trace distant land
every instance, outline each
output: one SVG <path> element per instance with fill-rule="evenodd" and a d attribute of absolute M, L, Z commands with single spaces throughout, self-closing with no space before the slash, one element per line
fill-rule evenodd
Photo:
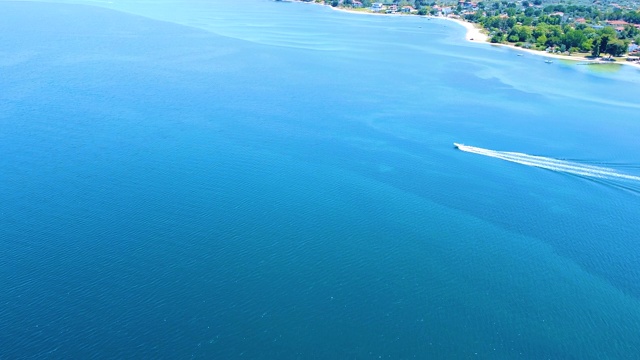
<path fill-rule="evenodd" d="M 509 2 L 505 1 L 480 1 L 460 0 L 456 2 L 430 2 L 426 0 L 411 0 L 375 2 L 367 0 L 301 0 L 299 1 L 329 6 L 337 10 L 380 15 L 414 15 L 439 18 L 456 21 L 467 28 L 467 40 L 485 42 L 517 48 L 528 52 L 550 57 L 595 63 L 622 63 L 640 67 L 640 5 L 636 2 L 627 2 L 623 4 L 596 1 L 592 3 L 576 4 L 568 4 L 538 0 Z"/>

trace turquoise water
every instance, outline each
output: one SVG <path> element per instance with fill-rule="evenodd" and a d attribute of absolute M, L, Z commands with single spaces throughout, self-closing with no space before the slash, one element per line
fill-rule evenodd
<path fill-rule="evenodd" d="M 371 358 L 634 359 L 640 348 L 640 222 L 640 171 L 639 70 L 623 66 L 606 69 L 557 61 L 547 65 L 541 57 L 464 41 L 464 29 L 453 23 L 416 17 L 386 17 L 347 14 L 316 5 L 250 0 L 242 2 L 166 0 L 58 3 L 0 1 L 0 301 L 0 359 L 36 358 L 365 359 Z M 533 166 L 505 151 L 539 156 L 544 167 Z M 629 177 L 594 177 L 594 166 Z M 453 141 L 484 149 L 474 153 L 454 149 Z"/>

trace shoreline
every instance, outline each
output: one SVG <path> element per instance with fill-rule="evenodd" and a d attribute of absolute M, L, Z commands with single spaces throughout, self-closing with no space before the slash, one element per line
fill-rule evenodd
<path fill-rule="evenodd" d="M 466 29 L 465 40 L 482 43 L 487 43 L 489 38 L 487 34 L 483 33 L 481 28 L 475 24 L 458 19 L 446 17 L 425 15 L 405 14 L 400 13 L 390 14 L 374 12 L 368 12 L 336 7 L 313 2 L 310 4 L 314 4 L 322 6 L 327 6 L 333 10 L 338 11 L 355 14 L 378 16 L 395 16 L 399 17 L 406 16 L 416 16 L 431 19 L 439 19 L 454 22 L 462 26 Z M 309 3 L 301 0 L 293 0 L 296 2 Z"/>
<path fill-rule="evenodd" d="M 392 14 L 368 12 L 336 7 L 319 3 L 302 1 L 303 0 L 291 0 L 294 2 L 319 5 L 328 7 L 334 10 L 354 14 L 377 16 L 419 16 L 430 19 L 440 19 L 450 21 L 458 24 L 466 29 L 465 40 L 476 43 L 485 43 L 494 46 L 506 47 L 518 51 L 543 57 L 569 61 L 599 64 L 603 61 L 602 58 L 589 58 L 581 56 L 574 56 L 550 53 L 544 51 L 522 48 L 511 44 L 497 43 L 490 43 L 488 36 L 479 25 L 459 19 L 447 17 L 424 15 L 425 16 L 410 14 L 412 15 L 400 14 L 401 13 Z M 610 62 L 610 64 L 626 65 L 640 69 L 640 63 L 636 62 L 620 61 Z"/>
<path fill-rule="evenodd" d="M 640 69 L 640 63 L 636 62 L 622 61 L 608 61 L 601 57 L 597 58 L 593 58 L 581 56 L 574 56 L 551 53 L 543 51 L 528 49 L 516 46 L 511 44 L 495 43 L 487 43 L 495 46 L 506 47 L 517 51 L 548 58 L 571 61 L 583 63 L 590 63 L 593 65 L 597 64 L 610 65 L 625 65 L 633 67 Z"/>
<path fill-rule="evenodd" d="M 454 22 L 462 26 L 466 29 L 465 40 L 482 43 L 488 43 L 489 37 L 488 35 L 484 33 L 482 28 L 476 24 L 459 19 L 454 18 L 442 17 L 435 17 L 431 16 L 430 18 L 442 19 Z"/>

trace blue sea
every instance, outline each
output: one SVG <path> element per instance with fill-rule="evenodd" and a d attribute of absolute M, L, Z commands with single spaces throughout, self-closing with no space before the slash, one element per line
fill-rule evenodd
<path fill-rule="evenodd" d="M 585 65 L 559 59 L 547 64 L 541 56 L 464 40 L 464 27 L 450 21 L 412 16 L 375 16 L 340 12 L 320 5 L 262 0 L 103 0 L 54 2 L 0 1 L 0 360 L 29 359 L 639 359 L 640 350 L 640 69 L 618 65 Z"/>

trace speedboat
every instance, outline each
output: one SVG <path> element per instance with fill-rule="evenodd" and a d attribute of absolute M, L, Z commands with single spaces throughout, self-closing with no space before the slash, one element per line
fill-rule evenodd
<path fill-rule="evenodd" d="M 464 146 L 464 144 L 456 143 L 454 142 L 453 144 L 455 148 L 460 149 L 461 146 Z"/>

